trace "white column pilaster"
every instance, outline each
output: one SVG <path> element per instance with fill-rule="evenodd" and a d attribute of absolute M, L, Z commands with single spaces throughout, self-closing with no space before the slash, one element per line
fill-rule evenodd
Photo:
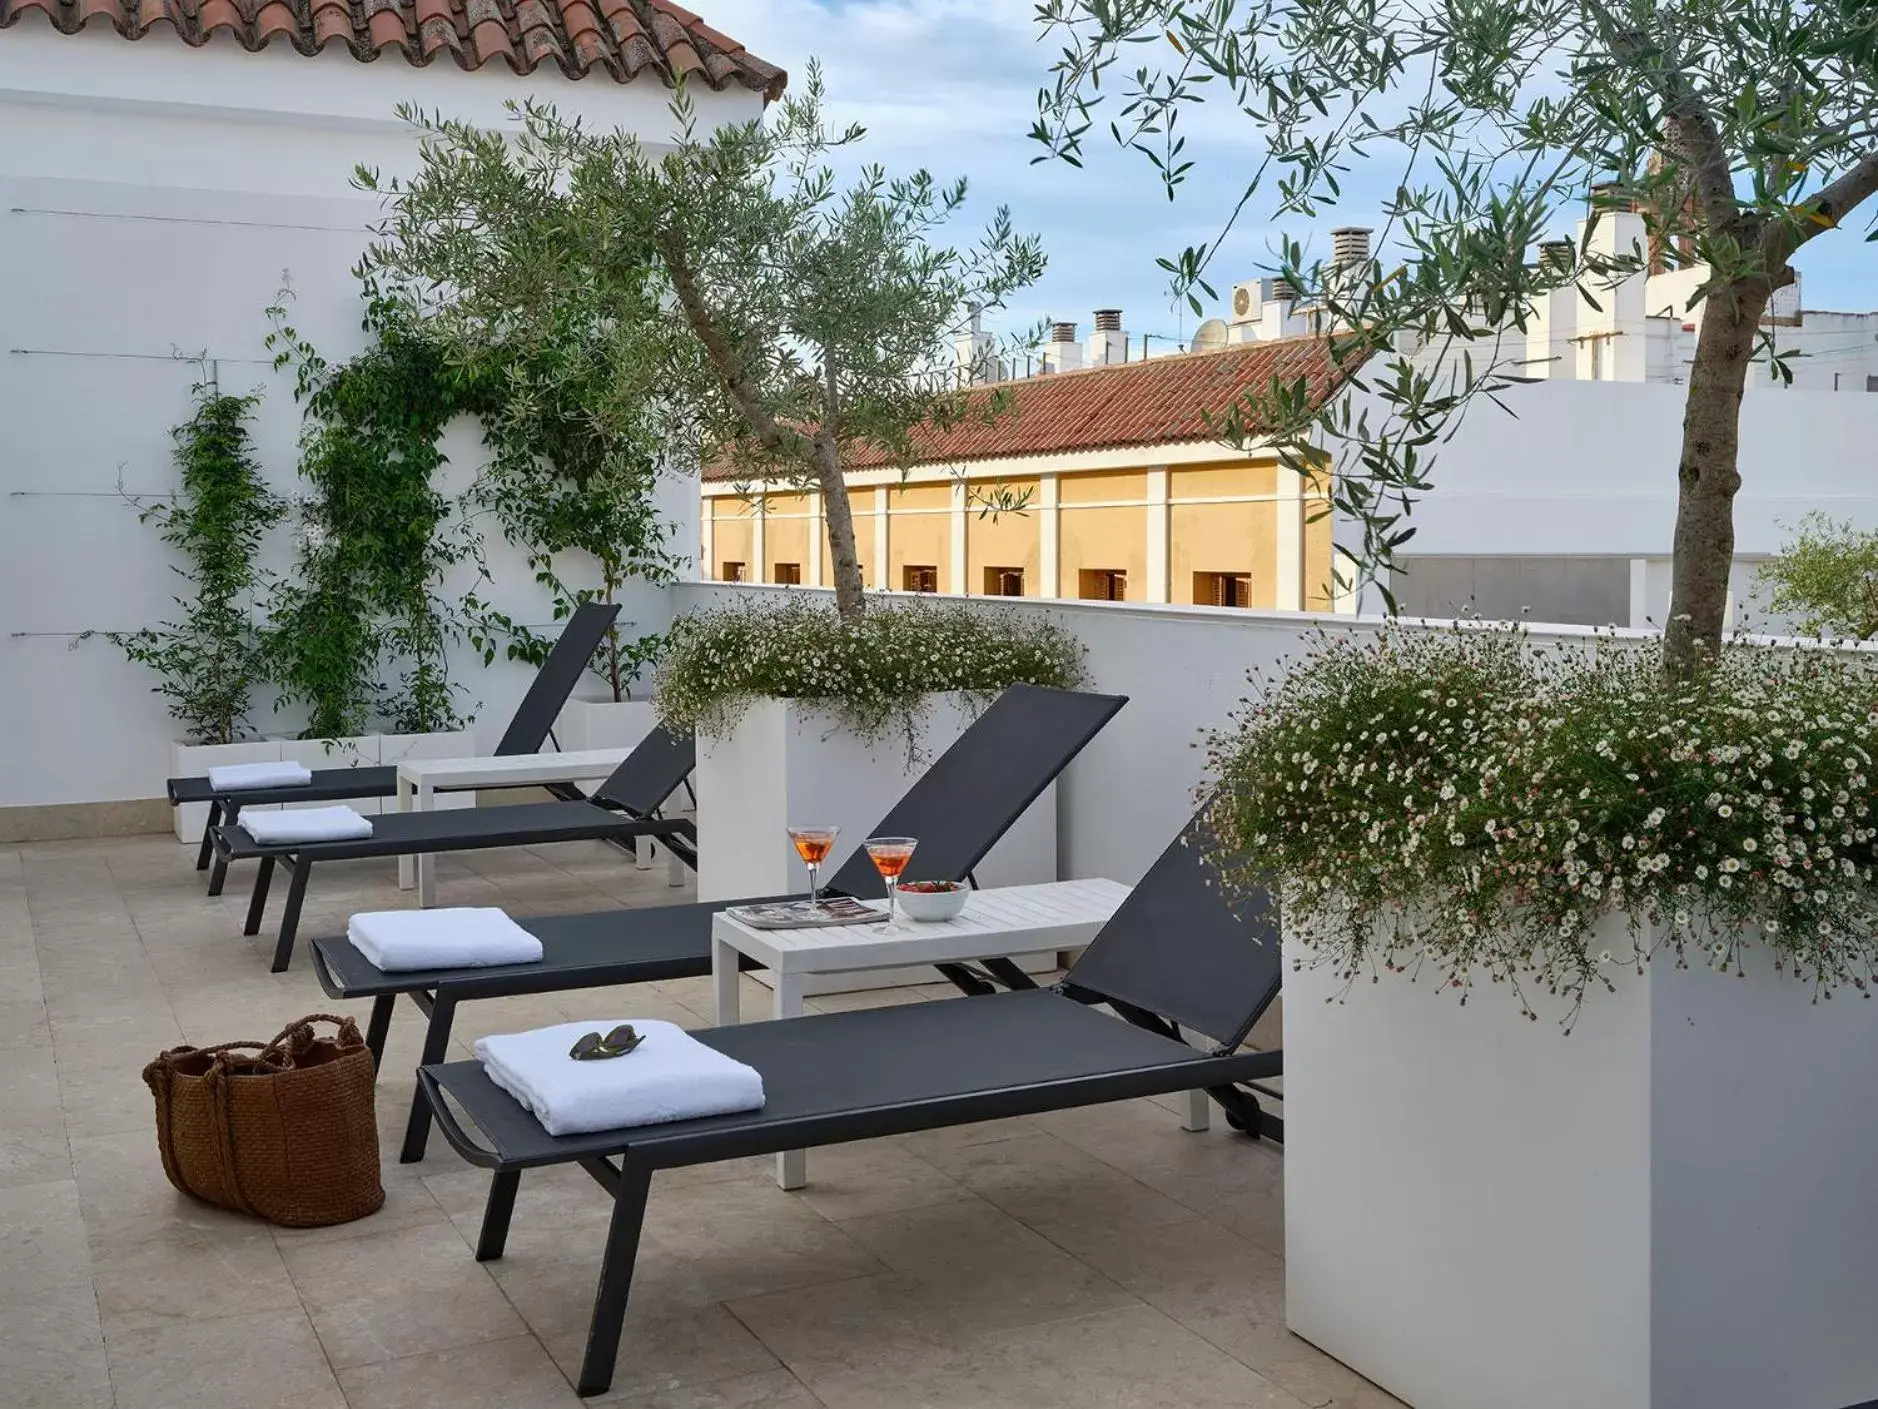
<path fill-rule="evenodd" d="M 889 519 L 891 498 L 889 486 L 881 485 L 874 489 L 875 514 L 873 540 L 874 584 L 877 589 L 888 590 L 892 587 L 890 568 L 890 526 Z"/>
<path fill-rule="evenodd" d="M 1039 515 L 1039 550 L 1040 596 L 1054 598 L 1062 595 L 1060 580 L 1060 478 L 1053 473 L 1040 476 L 1036 510 Z"/>
<path fill-rule="evenodd" d="M 952 479 L 949 519 L 950 591 L 964 595 L 971 590 L 966 578 L 968 561 L 967 544 L 967 513 L 969 501 L 969 485 L 963 477 Z"/>
<path fill-rule="evenodd" d="M 753 561 L 750 565 L 746 580 L 759 583 L 767 582 L 766 543 L 767 496 L 759 491 L 753 499 L 752 553 Z"/>
<path fill-rule="evenodd" d="M 1272 605 L 1276 610 L 1301 610 L 1303 606 L 1304 553 L 1303 548 L 1304 510 L 1302 495 L 1302 476 L 1295 470 L 1281 464 L 1277 469 L 1276 537 L 1274 578 L 1276 598 Z"/>
<path fill-rule="evenodd" d="M 1165 603 L 1171 600 L 1171 585 L 1169 579 L 1169 471 L 1164 467 L 1147 470 L 1147 496 L 1145 518 L 1146 546 L 1146 581 L 1144 585 L 1144 600 L 1151 603 Z"/>
<path fill-rule="evenodd" d="M 715 511 L 718 501 L 715 497 L 702 498 L 700 521 L 701 538 L 700 543 L 701 556 L 697 576 L 699 580 L 713 580 L 717 575 L 714 526 L 715 522 Z"/>
<path fill-rule="evenodd" d="M 805 580 L 809 585 L 822 586 L 822 577 L 826 529 L 822 493 L 818 490 L 809 492 L 806 496 L 809 517 L 808 540 L 808 560 Z"/>

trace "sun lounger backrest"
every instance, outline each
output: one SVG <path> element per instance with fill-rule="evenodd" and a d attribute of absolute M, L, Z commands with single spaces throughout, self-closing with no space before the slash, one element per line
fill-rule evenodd
<path fill-rule="evenodd" d="M 1203 815 L 1196 817 L 1161 855 L 1071 970 L 1069 983 L 1141 1008 L 1226 1044 L 1236 1047 L 1280 990 L 1282 971 L 1277 903 L 1266 891 L 1237 904 L 1224 893 L 1209 858 L 1209 831 Z"/>
<path fill-rule="evenodd" d="M 584 602 L 574 612 L 511 718 L 510 724 L 495 749 L 496 755 L 524 755 L 540 752 L 558 716 L 591 657 L 620 611 L 618 603 Z"/>
<path fill-rule="evenodd" d="M 905 878 L 963 880 L 1126 701 L 1126 697 L 1018 685 L 1005 689 L 918 778 L 871 834 L 917 837 L 918 844 Z M 829 883 L 838 892 L 864 898 L 883 898 L 886 890 L 865 850 L 858 848 Z"/>
<path fill-rule="evenodd" d="M 677 739 L 661 725 L 655 725 L 651 731 L 592 795 L 593 801 L 621 809 L 632 815 L 646 817 L 658 811 L 694 770 L 696 756 L 694 739 Z"/>

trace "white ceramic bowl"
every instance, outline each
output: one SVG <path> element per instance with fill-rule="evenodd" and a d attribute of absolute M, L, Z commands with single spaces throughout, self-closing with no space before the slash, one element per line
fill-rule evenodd
<path fill-rule="evenodd" d="M 962 910 L 970 892 L 969 888 L 962 886 L 951 891 L 913 891 L 902 888 L 897 890 L 897 901 L 900 912 L 912 921 L 929 922 L 943 921 L 956 917 Z"/>

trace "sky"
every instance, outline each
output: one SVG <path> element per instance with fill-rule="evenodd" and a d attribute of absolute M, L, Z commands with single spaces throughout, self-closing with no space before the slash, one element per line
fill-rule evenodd
<path fill-rule="evenodd" d="M 1032 0 L 689 0 L 709 23 L 801 81 L 811 56 L 822 62 L 834 122 L 860 122 L 870 132 L 855 161 L 879 162 L 898 175 L 923 166 L 941 180 L 967 176 L 971 193 L 955 242 L 968 243 L 1000 204 L 1010 206 L 1017 230 L 1039 234 L 1050 265 L 1039 285 L 1021 294 L 999 321 L 998 331 L 1016 331 L 1045 318 L 1075 321 L 1086 339 L 1095 308 L 1119 307 L 1133 335 L 1188 340 L 1198 319 L 1171 301 L 1166 276 L 1154 259 L 1212 239 L 1259 155 L 1248 122 L 1217 106 L 1198 114 L 1189 149 L 1198 166 L 1171 205 L 1153 169 L 1140 154 L 1120 151 L 1100 127 L 1089 133 L 1085 166 L 1031 163 L 1042 150 L 1027 134 L 1058 46 L 1040 42 Z M 1283 233 L 1305 241 L 1308 257 L 1328 253 L 1328 229 L 1338 225 L 1380 225 L 1372 192 L 1392 177 L 1381 161 L 1346 184 L 1347 200 L 1312 224 L 1292 219 L 1281 228 L 1263 222 L 1270 209 L 1254 207 L 1213 268 L 1221 305 L 1205 311 L 1223 316 L 1231 282 L 1258 277 L 1276 263 L 1272 250 Z M 1878 307 L 1878 247 L 1861 242 L 1862 228 L 1825 235 L 1808 246 L 1800 261 L 1805 307 L 1861 311 Z"/>

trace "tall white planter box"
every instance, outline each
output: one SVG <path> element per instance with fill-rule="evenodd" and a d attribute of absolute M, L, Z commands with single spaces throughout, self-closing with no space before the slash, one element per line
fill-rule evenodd
<path fill-rule="evenodd" d="M 381 765 L 392 766 L 413 759 L 458 759 L 475 757 L 477 753 L 474 732 L 466 729 L 415 734 L 391 734 L 378 736 L 378 760 Z M 433 811 L 476 806 L 477 794 L 473 791 L 439 793 L 433 800 Z M 379 803 L 383 811 L 396 811 L 396 798 Z"/>
<path fill-rule="evenodd" d="M 282 739 L 280 743 L 282 761 L 298 762 L 310 770 L 346 769 L 370 766 L 379 764 L 379 735 L 370 735 L 315 739 Z M 347 805 L 364 815 L 375 815 L 381 810 L 378 798 L 354 798 L 350 799 L 324 799 L 285 805 L 288 809 Z"/>
<path fill-rule="evenodd" d="M 933 695 L 919 717 L 915 761 L 910 763 L 905 735 L 896 729 L 875 742 L 860 739 L 824 710 L 806 702 L 772 698 L 751 703 L 727 736 L 699 736 L 697 769 L 698 897 L 707 901 L 807 891 L 807 873 L 788 840 L 785 827 L 793 823 L 833 823 L 841 828 L 838 843 L 821 873 L 824 884 L 875 829 L 920 772 L 960 734 L 973 717 L 963 695 Z M 1035 801 L 976 870 L 978 882 L 986 887 L 1057 880 L 1055 787 Z M 909 975 L 896 972 L 878 976 L 878 983 L 930 981 L 930 969 Z M 842 980 L 847 987 L 859 987 L 869 976 L 855 975 Z"/>
<path fill-rule="evenodd" d="M 562 752 L 574 752 L 607 749 L 630 750 L 643 740 L 657 722 L 657 712 L 648 700 L 615 701 L 571 699 L 564 705 L 555 725 L 554 736 Z M 603 776 L 579 781 L 589 791 L 603 780 Z"/>
<path fill-rule="evenodd" d="M 1530 1022 L 1504 987 L 1483 983 L 1467 1002 L 1396 974 L 1344 988 L 1327 970 L 1286 971 L 1286 1284 L 1289 1327 L 1417 1409 L 1834 1409 L 1878 1396 L 1878 1088 L 1878 1006 L 1849 991 L 1816 1004 L 1811 986 L 1774 973 L 1765 949 L 1753 949 L 1745 980 L 1660 960 L 1616 975 L 1617 993 L 1592 992 L 1571 1034 L 1561 1036 L 1556 1005 Z M 1611 919 L 1591 947 L 1628 950 L 1623 921 Z"/>
<path fill-rule="evenodd" d="M 226 744 L 201 744 L 171 743 L 169 778 L 204 777 L 211 768 L 246 763 L 281 761 L 281 743 L 275 739 Z M 207 821 L 209 803 L 195 802 L 172 807 L 173 826 L 178 840 L 189 845 L 199 844 Z"/>

